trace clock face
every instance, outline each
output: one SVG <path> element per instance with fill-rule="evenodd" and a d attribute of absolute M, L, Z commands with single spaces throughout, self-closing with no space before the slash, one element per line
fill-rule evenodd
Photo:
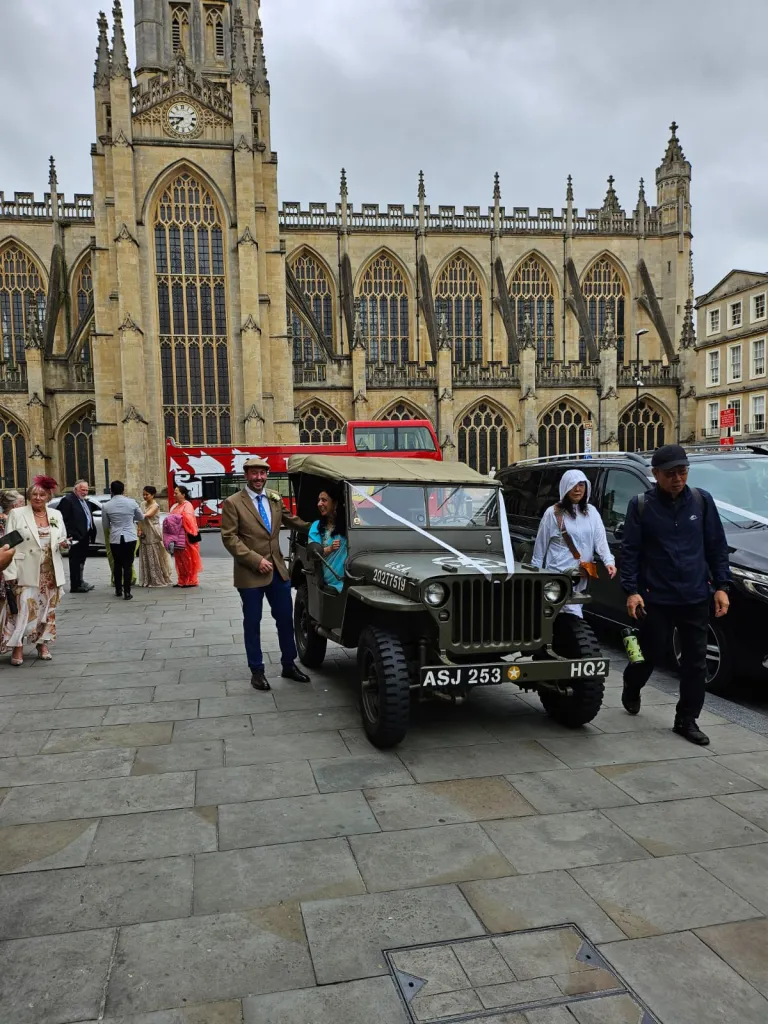
<path fill-rule="evenodd" d="M 196 107 L 186 102 L 176 102 L 168 109 L 167 116 L 168 126 L 173 134 L 183 137 L 189 137 L 197 134 L 200 123 L 200 114 Z"/>

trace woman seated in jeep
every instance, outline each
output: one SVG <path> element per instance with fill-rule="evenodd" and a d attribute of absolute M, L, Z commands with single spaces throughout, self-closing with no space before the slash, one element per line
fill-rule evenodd
<path fill-rule="evenodd" d="M 347 550 L 346 527 L 342 510 L 337 492 L 330 485 L 319 493 L 317 505 L 321 518 L 314 522 L 310 529 L 308 540 L 310 545 L 315 545 L 327 564 L 323 564 L 323 577 L 325 585 L 341 592 L 343 588 L 344 567 L 347 559 Z"/>

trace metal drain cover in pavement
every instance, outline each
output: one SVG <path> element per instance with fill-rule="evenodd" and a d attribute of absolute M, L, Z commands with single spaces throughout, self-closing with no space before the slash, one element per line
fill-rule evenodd
<path fill-rule="evenodd" d="M 530 1012 L 558 1007 L 546 1020 L 566 1024 L 660 1024 L 618 974 L 601 958 L 600 954 L 576 925 L 571 924 L 393 949 L 384 952 L 411 1020 L 417 1024 L 446 1024 L 484 1020 L 491 1024 L 532 1024 L 545 1018 Z"/>

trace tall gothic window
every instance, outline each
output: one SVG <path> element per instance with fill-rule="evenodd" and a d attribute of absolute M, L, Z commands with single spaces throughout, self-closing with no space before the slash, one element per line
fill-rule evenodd
<path fill-rule="evenodd" d="M 181 49 L 188 53 L 189 33 L 189 19 L 188 12 L 185 6 L 180 5 L 172 7 L 171 16 L 171 25 L 173 49 L 174 53 Z"/>
<path fill-rule="evenodd" d="M 155 244 L 163 405 L 165 433 L 181 444 L 230 444 L 232 440 L 224 244 L 221 214 L 211 193 L 189 173 L 184 172 L 169 183 L 160 197 L 155 213 Z"/>
<path fill-rule="evenodd" d="M 499 470 L 509 465 L 509 446 L 510 430 L 505 417 L 494 407 L 485 402 L 481 402 L 463 416 L 458 426 L 458 459 L 486 476 L 492 469 Z"/>
<path fill-rule="evenodd" d="M 17 422 L 0 410 L 0 478 L 2 482 L 2 487 L 8 489 L 16 488 L 22 489 L 28 486 L 26 442 L 20 426 Z"/>
<path fill-rule="evenodd" d="M 555 312 L 554 285 L 546 266 L 534 254 L 523 261 L 512 276 L 510 292 L 510 297 L 514 311 L 516 328 L 519 338 L 523 335 L 529 323 L 536 339 L 538 362 L 549 362 L 554 359 L 555 347 Z"/>
<path fill-rule="evenodd" d="M 73 487 L 79 479 L 87 480 L 91 485 L 95 485 L 93 433 L 96 416 L 95 409 L 92 405 L 88 409 L 79 411 L 66 425 L 63 435 L 63 443 L 65 486 Z"/>
<path fill-rule="evenodd" d="M 619 450 L 628 452 L 639 451 L 650 451 L 665 444 L 665 426 L 664 417 L 661 411 L 656 405 L 646 398 L 641 398 L 637 406 L 633 403 L 624 412 L 620 418 L 618 428 Z"/>
<path fill-rule="evenodd" d="M 483 355 L 483 305 L 479 278 L 469 261 L 461 254 L 450 259 L 437 280 L 435 302 L 437 316 L 446 316 L 448 336 L 451 340 L 454 362 L 463 365 L 474 362 L 481 362 Z"/>
<path fill-rule="evenodd" d="M 341 442 L 344 422 L 339 415 L 326 406 L 320 403 L 313 403 L 301 413 L 299 421 L 299 439 L 301 444 L 328 444 Z"/>
<path fill-rule="evenodd" d="M 425 418 L 420 414 L 408 402 L 398 402 L 387 411 L 379 418 L 383 421 L 406 421 L 422 419 Z"/>
<path fill-rule="evenodd" d="M 45 321 L 46 299 L 42 273 L 34 261 L 21 249 L 10 243 L 0 251 L 0 329 L 2 333 L 2 359 L 14 363 L 25 363 L 25 341 L 29 330 L 34 324 L 41 332 Z"/>
<path fill-rule="evenodd" d="M 332 288 L 328 273 L 322 263 L 306 251 L 302 251 L 291 263 L 291 268 L 301 289 L 306 297 L 314 315 L 315 320 L 328 342 L 329 346 L 333 346 L 334 321 Z M 326 361 L 326 355 L 314 337 L 305 319 L 295 307 L 289 306 L 289 315 L 293 333 L 293 363 L 302 365 Z"/>
<path fill-rule="evenodd" d="M 563 400 L 548 410 L 541 418 L 539 428 L 539 457 L 578 453 L 584 451 L 584 435 L 585 419 L 581 411 L 567 400 Z"/>
<path fill-rule="evenodd" d="M 390 363 L 401 365 L 409 359 L 409 302 L 405 274 L 398 264 L 386 253 L 380 253 L 368 266 L 363 275 L 359 288 L 361 328 L 368 352 L 368 361 L 375 364 Z"/>
<path fill-rule="evenodd" d="M 586 302 L 589 319 L 596 340 L 604 334 L 609 315 L 611 317 L 617 340 L 618 361 L 623 361 L 624 355 L 625 304 L 626 298 L 623 280 L 614 263 L 608 257 L 601 257 L 593 263 L 583 281 L 582 290 Z M 586 344 L 583 338 L 579 341 L 579 358 L 581 362 L 586 362 Z"/>
<path fill-rule="evenodd" d="M 209 59 L 219 60 L 223 59 L 225 55 L 224 40 L 224 27 L 222 9 L 213 7 L 209 10 L 206 16 L 206 52 Z"/>
<path fill-rule="evenodd" d="M 75 279 L 74 288 L 75 311 L 76 315 L 75 326 L 79 327 L 83 320 L 93 297 L 93 288 L 91 258 L 89 254 L 81 264 Z"/>

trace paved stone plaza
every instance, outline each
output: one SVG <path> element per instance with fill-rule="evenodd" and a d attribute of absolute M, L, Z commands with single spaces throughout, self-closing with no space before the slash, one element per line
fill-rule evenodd
<path fill-rule="evenodd" d="M 271 653 L 272 694 L 252 691 L 242 649 L 239 606 L 228 559 L 210 558 L 199 590 L 136 591 L 132 604 L 110 597 L 105 560 L 89 560 L 86 576 L 99 587 L 89 595 L 66 595 L 53 662 L 0 667 L 0 1021 L 6 1024 L 400 1024 L 410 1021 L 484 1020 L 493 1024 L 766 1024 L 768 1010 L 768 737 L 739 725 L 721 700 L 699 720 L 713 740 L 703 751 L 670 732 L 674 699 L 664 681 L 645 691 L 643 713 L 632 719 L 620 707 L 620 676 L 612 673 L 605 707 L 593 725 L 574 734 L 546 719 L 537 700 L 502 689 L 480 690 L 463 710 L 440 704 L 419 708 L 410 734 L 396 753 L 379 753 L 363 738 L 355 705 L 353 658 L 335 647 L 310 686 L 279 680 L 279 654 Z M 398 994 L 397 979 L 419 991 L 409 1003 Z M 267 651 L 278 651 L 272 620 L 265 630 Z"/>

